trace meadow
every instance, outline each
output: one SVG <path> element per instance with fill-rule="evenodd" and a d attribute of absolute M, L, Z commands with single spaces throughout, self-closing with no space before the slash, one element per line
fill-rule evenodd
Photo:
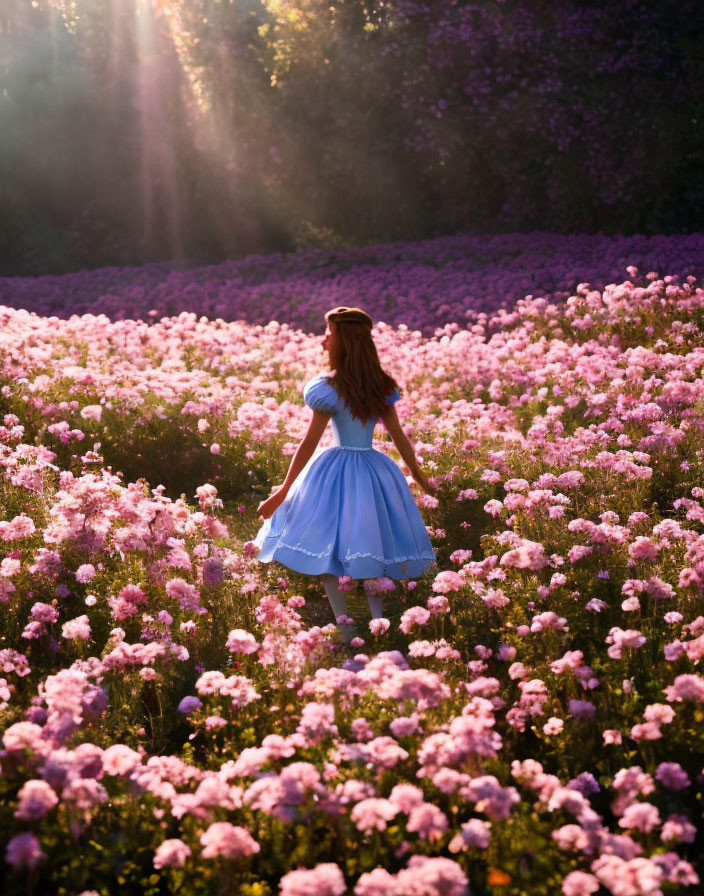
<path fill-rule="evenodd" d="M 557 236 L 549 263 L 535 263 L 546 241 L 525 237 L 512 264 L 468 262 L 470 238 L 452 238 L 393 251 L 388 247 L 317 254 L 226 263 L 220 293 L 213 285 L 218 269 L 105 271 L 0 283 L 0 542 L 0 817 L 6 893 L 289 896 L 654 896 L 701 891 L 704 766 L 704 483 L 704 286 L 700 279 L 701 236 L 630 241 L 571 237 L 591 261 L 582 270 Z M 361 581 L 346 583 L 359 634 L 354 658 L 342 651 L 320 581 L 256 559 L 257 505 L 283 477 L 310 415 L 301 398 L 302 383 L 325 368 L 320 311 L 342 301 L 360 303 L 379 321 L 373 331 L 382 361 L 403 387 L 398 417 L 439 490 L 425 496 L 408 477 L 436 551 L 437 564 L 417 581 L 368 583 L 384 596 L 384 620 L 370 624 Z M 381 425 L 373 446 L 401 462 Z M 663 266 L 642 265 L 654 250 Z"/>

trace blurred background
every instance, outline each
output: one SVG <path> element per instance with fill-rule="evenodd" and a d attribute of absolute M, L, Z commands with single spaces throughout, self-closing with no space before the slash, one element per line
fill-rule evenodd
<path fill-rule="evenodd" d="M 490 234 L 542 231 L 557 233 L 689 233 L 701 230 L 704 207 L 704 6 L 696 0 L 511 0 L 469 3 L 443 0 L 0 0 L 0 275 L 27 275 L 170 260 L 189 267 L 247 254 L 311 247 L 331 248 L 459 233 Z"/>

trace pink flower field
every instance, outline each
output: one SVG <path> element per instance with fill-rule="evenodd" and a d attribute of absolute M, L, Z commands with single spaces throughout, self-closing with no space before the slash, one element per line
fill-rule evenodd
<path fill-rule="evenodd" d="M 151 268 L 1 282 L 0 341 L 0 811 L 4 894 L 238 894 L 254 896 L 648 896 L 702 892 L 704 837 L 704 316 L 703 237 L 651 238 L 649 245 L 571 236 L 574 255 L 537 236 L 523 238 L 510 265 L 505 238 L 454 238 L 408 246 L 242 261 L 190 272 Z M 439 562 L 418 581 L 367 583 L 383 600 L 384 618 L 370 624 L 362 582 L 344 581 L 358 633 L 354 657 L 342 648 L 320 580 L 257 562 L 257 505 L 282 478 L 311 415 L 300 396 L 304 381 L 324 369 L 321 311 L 342 301 L 369 308 L 382 363 L 403 387 L 398 417 L 439 490 L 431 497 L 411 483 Z M 379 425 L 374 445 L 401 463 L 392 443 Z"/>

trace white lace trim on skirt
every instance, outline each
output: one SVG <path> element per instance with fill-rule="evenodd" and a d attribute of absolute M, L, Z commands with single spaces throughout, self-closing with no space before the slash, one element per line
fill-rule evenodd
<path fill-rule="evenodd" d="M 386 563 L 393 563 L 406 561 L 414 559 L 435 559 L 434 554 L 426 551 L 420 553 L 409 555 L 403 555 L 390 558 L 368 552 L 358 552 L 352 553 L 349 549 L 343 559 L 347 561 L 360 558 L 371 558 Z M 285 548 L 318 558 L 328 556 L 332 554 L 334 543 L 330 543 L 323 552 L 312 552 L 300 546 L 300 543 L 295 545 L 279 541 L 277 547 Z"/>

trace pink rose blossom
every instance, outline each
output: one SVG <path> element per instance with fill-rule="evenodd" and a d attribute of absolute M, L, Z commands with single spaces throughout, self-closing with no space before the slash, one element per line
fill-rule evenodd
<path fill-rule="evenodd" d="M 311 869 L 299 869 L 288 872 L 280 881 L 280 896 L 343 896 L 347 889 L 345 881 L 340 869 L 335 863 L 321 863 Z"/>
<path fill-rule="evenodd" d="M 187 858 L 191 855 L 191 848 L 181 840 L 176 838 L 163 841 L 157 849 L 155 853 L 153 861 L 154 867 L 158 870 L 170 867 L 183 867 Z"/>
<path fill-rule="evenodd" d="M 49 784 L 42 780 L 28 780 L 22 787 L 18 795 L 18 806 L 14 814 L 18 818 L 25 820 L 35 821 L 43 818 L 46 813 L 58 803 L 58 797 Z"/>
<path fill-rule="evenodd" d="M 562 889 L 564 896 L 590 896 L 598 891 L 600 886 L 599 882 L 593 875 L 579 871 L 573 871 L 563 880 Z"/>
<path fill-rule="evenodd" d="M 376 636 L 380 636 L 386 633 L 390 626 L 390 621 L 384 617 L 381 617 L 370 620 L 369 627 L 371 633 Z"/>
<path fill-rule="evenodd" d="M 430 613 L 426 608 L 419 606 L 414 606 L 405 611 L 401 617 L 399 628 L 404 634 L 408 634 L 413 626 L 418 625 L 422 626 L 426 624 L 430 618 Z"/>
<path fill-rule="evenodd" d="M 76 580 L 81 584 L 85 584 L 93 580 L 96 575 L 95 567 L 91 564 L 84 564 L 79 566 L 75 573 Z"/>
<path fill-rule="evenodd" d="M 226 645 L 227 649 L 230 653 L 250 654 L 257 651 L 259 644 L 253 635 L 249 632 L 240 629 L 236 629 L 229 632 Z"/>
<path fill-rule="evenodd" d="M 365 832 L 373 830 L 385 830 L 388 822 L 397 814 L 398 808 L 387 799 L 372 798 L 363 800 L 355 805 L 350 814 L 351 820 L 360 831 Z"/>
<path fill-rule="evenodd" d="M 260 851 L 260 845 L 254 840 L 246 829 L 240 826 L 235 826 L 227 822 L 215 822 L 201 835 L 200 841 L 204 848 L 201 853 L 204 858 L 214 858 L 222 856 L 228 858 L 238 858 L 242 856 L 250 856 Z"/>
<path fill-rule="evenodd" d="M 396 878 L 383 868 L 376 868 L 369 872 L 363 873 L 357 882 L 354 889 L 354 896 L 396 896 L 397 892 L 396 885 Z"/>
<path fill-rule="evenodd" d="M 68 621 L 62 625 L 62 636 L 68 640 L 89 640 L 91 633 L 88 615 L 82 615 Z"/>

